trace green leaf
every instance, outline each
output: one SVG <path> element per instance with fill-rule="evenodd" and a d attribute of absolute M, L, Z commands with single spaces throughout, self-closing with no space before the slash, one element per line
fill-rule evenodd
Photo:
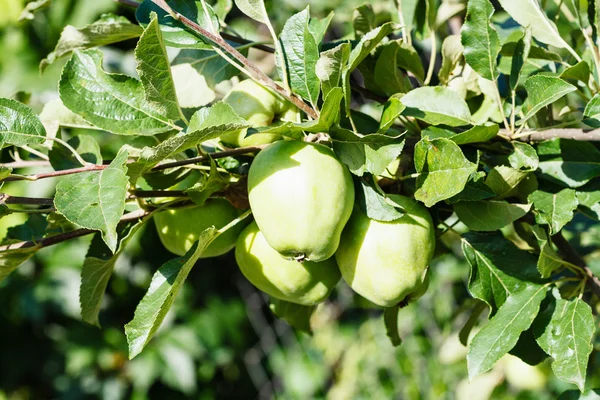
<path fill-rule="evenodd" d="M 268 14 L 266 10 L 265 5 L 263 0 L 235 0 L 235 3 L 239 10 L 249 17 L 257 21 L 265 24 L 270 25 Z"/>
<path fill-rule="evenodd" d="M 587 104 L 583 114 L 585 118 L 583 122 L 588 125 L 595 128 L 600 128 L 600 93 L 597 93 Z"/>
<path fill-rule="evenodd" d="M 484 78 L 490 80 L 494 81 L 498 78 L 497 63 L 497 59 L 500 49 L 500 43 L 498 35 L 495 29 L 491 24 L 491 18 L 494 13 L 494 6 L 487 0 L 469 0 L 467 6 L 467 14 L 465 22 L 461 30 L 461 40 L 464 47 L 464 54 L 465 60 L 471 67 L 476 72 Z"/>
<path fill-rule="evenodd" d="M 402 207 L 394 203 L 377 185 L 374 181 L 372 176 L 365 176 L 361 178 L 354 177 L 356 198 L 356 205 L 371 219 L 384 222 L 390 222 L 401 218 L 404 214 Z"/>
<path fill-rule="evenodd" d="M 467 362 L 470 380 L 482 373 L 490 370 L 497 361 L 515 346 L 522 332 L 530 327 L 539 311 L 540 305 L 546 294 L 547 290 L 545 286 L 530 284 L 518 292 L 511 294 L 487 324 L 475 335 L 470 344 L 467 356 Z"/>
<path fill-rule="evenodd" d="M 428 127 L 421 132 L 422 138 L 427 137 L 431 139 L 442 138 L 446 138 L 451 140 L 457 144 L 464 144 L 486 142 L 490 140 L 496 136 L 499 130 L 499 126 L 496 124 L 488 122 L 483 125 L 478 125 L 460 133 L 456 133 L 450 130 L 440 128 L 433 126 Z"/>
<path fill-rule="evenodd" d="M 391 97 L 384 105 L 380 122 L 378 133 L 383 134 L 391 127 L 396 120 L 402 113 L 405 107 L 397 97 Z"/>
<path fill-rule="evenodd" d="M 563 61 L 559 54 L 550 51 L 544 48 L 537 46 L 532 42 L 529 52 L 528 59 L 540 60 L 556 62 L 561 62 Z M 518 42 L 510 41 L 503 45 L 500 51 L 500 55 L 504 57 L 513 57 L 517 50 L 517 46 Z"/>
<path fill-rule="evenodd" d="M 272 312 L 280 319 L 282 319 L 295 329 L 312 335 L 312 330 L 310 322 L 311 317 L 318 306 L 307 306 L 293 303 L 281 300 L 271 297 L 269 307 Z"/>
<path fill-rule="evenodd" d="M 157 331 L 171 307 L 190 271 L 203 252 L 219 235 L 219 231 L 212 226 L 201 233 L 197 242 L 185 255 L 169 261 L 159 268 L 153 277 L 148 290 L 136 308 L 133 320 L 124 326 L 129 348 L 129 358 L 132 359 L 139 354 Z"/>
<path fill-rule="evenodd" d="M 79 155 L 86 161 L 93 164 L 102 164 L 103 160 L 99 145 L 93 137 L 88 135 L 79 135 L 71 138 L 67 142 L 72 148 L 76 150 Z M 64 146 L 57 143 L 58 142 L 53 142 L 52 150 L 48 154 L 50 163 L 55 171 L 74 168 L 78 168 L 82 166 L 77 160 L 71 151 Z"/>
<path fill-rule="evenodd" d="M 168 56 L 161 32 L 159 28 L 157 16 L 153 14 L 151 21 L 146 27 L 135 49 L 135 56 L 137 64 L 137 69 L 144 91 L 146 100 L 150 104 L 152 109 L 156 110 L 159 114 L 166 117 L 171 120 L 177 120 L 182 117 L 182 113 L 178 103 L 170 65 Z"/>
<path fill-rule="evenodd" d="M 363 36 L 357 45 L 352 50 L 348 59 L 348 63 L 342 68 L 342 86 L 344 94 L 347 114 L 350 115 L 351 90 L 350 85 L 350 74 L 371 52 L 386 36 L 393 32 L 395 26 L 391 23 L 385 23 Z"/>
<path fill-rule="evenodd" d="M 1 282 L 18 267 L 34 255 L 41 247 L 37 246 L 31 246 L 33 247 L 21 248 L 17 248 L 5 250 L 0 252 L 0 282 Z"/>
<path fill-rule="evenodd" d="M 513 92 L 517 88 L 522 71 L 524 66 L 527 61 L 531 47 L 531 30 L 526 28 L 525 34 L 517 43 L 513 54 L 511 66 L 511 71 L 509 81 L 510 87 Z"/>
<path fill-rule="evenodd" d="M 398 67 L 412 73 L 422 82 L 425 77 L 425 73 L 424 69 L 423 64 L 419 55 L 415 49 L 410 45 L 404 42 L 401 42 L 401 46 L 398 48 L 397 55 L 396 63 L 398 64 Z"/>
<path fill-rule="evenodd" d="M 490 201 L 465 201 L 459 202 L 454 205 L 454 210 L 458 217 L 470 230 L 477 231 L 491 231 L 498 230 L 524 216 L 530 209 L 532 205 L 510 203 L 500 200 L 492 200 Z"/>
<path fill-rule="evenodd" d="M 98 130 L 98 128 L 92 125 L 78 115 L 74 113 L 66 107 L 64 105 L 60 99 L 54 99 L 45 104 L 39 117 L 46 130 L 46 135 L 50 137 L 56 137 L 60 127 L 88 129 Z"/>
<path fill-rule="evenodd" d="M 176 128 L 167 117 L 147 104 L 141 83 L 135 79 L 124 75 L 107 73 L 102 70 L 102 52 L 93 49 L 84 51 L 76 50 L 65 66 L 59 85 L 59 91 L 61 99 L 66 107 L 97 127 L 117 134 L 130 135 L 151 135 L 169 131 Z"/>
<path fill-rule="evenodd" d="M 44 71 L 46 67 L 54 62 L 58 59 L 69 54 L 73 51 L 79 49 L 87 49 L 111 44 L 139 37 L 142 34 L 143 30 L 139 25 L 131 23 L 127 18 L 110 14 L 105 14 L 97 21 L 80 29 L 70 25 L 66 26 L 61 33 L 60 38 L 54 50 L 44 59 L 40 62 L 40 70 Z"/>
<path fill-rule="evenodd" d="M 372 134 L 361 137 L 348 130 L 339 128 L 331 130 L 330 134 L 333 142 L 333 149 L 340 161 L 347 165 L 351 172 L 358 176 L 362 176 L 366 172 L 376 175 L 380 175 L 392 161 L 400 155 L 404 146 L 404 139 L 377 134 Z"/>
<path fill-rule="evenodd" d="M 202 206 L 211 195 L 226 188 L 229 182 L 218 172 L 216 164 L 212 158 L 210 158 L 211 169 L 208 176 L 204 175 L 194 186 L 184 191 L 190 198 L 193 202 L 200 206 Z"/>
<path fill-rule="evenodd" d="M 393 346 L 397 347 L 401 345 L 402 341 L 399 333 L 398 322 L 398 314 L 400 310 L 400 306 L 393 307 L 384 309 L 384 322 L 386 330 L 386 333 L 391 342 Z"/>
<path fill-rule="evenodd" d="M 165 11 L 151 0 L 143 0 L 136 11 L 136 18 L 140 25 L 145 26 L 149 24 L 151 20 L 151 13 L 156 13 L 158 17 L 158 21 L 166 46 L 178 48 L 197 49 L 209 49 L 212 47 L 195 34 L 187 29 L 184 24 L 173 18 Z M 206 25 L 202 24 L 205 20 L 204 13 L 199 11 L 196 1 L 182 0 L 169 0 L 168 5 L 174 10 L 185 16 L 191 20 L 196 21 L 206 28 Z"/>
<path fill-rule="evenodd" d="M 319 19 L 311 18 L 309 22 L 309 30 L 316 41 L 317 45 L 321 44 L 325 35 L 334 16 L 334 12 L 332 11 L 324 18 Z"/>
<path fill-rule="evenodd" d="M 463 56 L 464 48 L 461 42 L 461 35 L 449 35 L 443 41 L 441 50 L 442 62 L 438 75 L 441 85 L 446 86 L 454 70 L 461 60 Z"/>
<path fill-rule="evenodd" d="M 114 252 L 117 246 L 117 237 L 116 228 L 125 208 L 125 202 L 127 194 L 128 182 L 126 174 L 128 154 L 127 150 L 121 150 L 106 170 L 85 172 L 64 177 L 56 186 L 56 192 L 54 203 L 57 211 L 73 223 L 84 228 L 101 231 L 103 239 L 110 250 Z"/>
<path fill-rule="evenodd" d="M 484 183 L 496 193 L 497 198 L 505 198 L 514 195 L 518 185 L 526 179 L 528 175 L 528 173 L 505 166 L 500 165 L 495 167 L 489 172 Z"/>
<path fill-rule="evenodd" d="M 594 389 L 592 390 L 587 390 L 583 392 L 576 390 L 568 390 L 564 392 L 559 396 L 557 400 L 600 400 L 600 389 Z"/>
<path fill-rule="evenodd" d="M 565 42 L 555 25 L 548 17 L 545 11 L 541 7 L 537 0 L 499 0 L 500 5 L 514 20 L 522 26 L 530 29 L 534 38 L 541 42 L 555 47 L 568 49 L 573 54 L 574 50 Z"/>
<path fill-rule="evenodd" d="M 12 145 L 19 146 L 33 144 L 42 144 L 45 140 L 46 132 L 44 127 L 35 113 L 30 108 L 23 104 L 14 100 L 4 98 L 0 98 L 0 149 L 6 145 Z"/>
<path fill-rule="evenodd" d="M 587 84 L 589 80 L 591 72 L 588 63 L 585 61 L 581 61 L 576 64 L 567 68 L 560 74 L 560 78 L 562 79 L 575 81 L 575 82 L 579 81 L 585 84 Z"/>
<path fill-rule="evenodd" d="M 558 233 L 562 228 L 565 225 L 573 218 L 574 212 L 578 206 L 578 202 L 575 191 L 571 189 L 564 189 L 557 193 L 549 193 L 538 190 L 529 195 L 528 200 L 533 203 L 534 208 L 538 213 L 539 219 L 550 226 L 550 231 L 551 235 Z"/>
<path fill-rule="evenodd" d="M 449 198 L 461 192 L 464 188 L 472 173 L 476 171 L 477 165 L 469 161 L 455 143 L 447 139 L 442 138 L 433 140 L 423 139 L 415 145 L 415 167 L 419 176 L 417 177 L 415 198 L 429 207 L 441 201 Z"/>
<path fill-rule="evenodd" d="M 466 259 L 471 267 L 468 288 L 472 296 L 485 302 L 493 312 L 503 305 L 509 296 L 518 292 L 533 282 L 540 282 L 540 277 L 537 268 L 537 259 L 531 253 L 519 249 L 511 242 L 507 240 L 498 232 L 482 234 L 470 233 L 463 235 L 462 250 Z"/>
<path fill-rule="evenodd" d="M 401 98 L 402 103 L 407 107 L 402 115 L 411 116 L 433 125 L 437 125 L 442 124 L 450 126 L 460 126 L 473 124 L 471 114 L 467 104 L 457 93 L 446 87 L 437 86 L 435 87 L 420 87 L 412 90 Z"/>
<path fill-rule="evenodd" d="M 318 46 L 315 39 L 309 30 L 309 14 L 307 8 L 288 19 L 284 26 L 279 38 L 285 62 L 291 89 L 313 105 L 317 104 L 320 89 L 319 82 L 316 72 L 316 67 L 319 56 Z M 280 74 L 283 69 L 279 68 Z"/>
<path fill-rule="evenodd" d="M 342 43 L 342 44 L 321 53 L 316 65 L 316 74 L 320 80 L 323 96 L 325 98 L 329 92 L 340 85 L 340 81 L 342 77 L 342 72 L 348 62 L 350 56 L 351 48 L 350 43 Z"/>
<path fill-rule="evenodd" d="M 534 171 L 538 169 L 539 163 L 539 158 L 534 148 L 528 144 L 516 141 L 512 141 L 511 143 L 513 146 L 513 152 L 509 155 L 508 159 L 511 166 L 512 167 L 517 170 L 528 171 Z"/>
<path fill-rule="evenodd" d="M 388 96 L 398 93 L 405 93 L 411 90 L 412 86 L 407 76 L 399 70 L 398 60 L 403 59 L 397 55 L 401 47 L 402 40 L 396 40 L 383 45 L 382 49 L 376 62 L 374 72 L 374 83 Z"/>
<path fill-rule="evenodd" d="M 540 315 L 534 326 L 538 343 L 546 353 L 553 358 L 552 369 L 557 377 L 566 382 L 576 384 L 581 391 L 585 391 L 585 382 L 589 357 L 593 349 L 592 340 L 596 330 L 594 317 L 590 306 L 580 299 L 569 300 L 555 299 L 553 306 Z"/>
<path fill-rule="evenodd" d="M 542 278 L 549 278 L 553 272 L 557 270 L 563 266 L 564 262 L 554 249 L 546 232 L 540 225 L 533 225 L 532 231 L 536 238 L 540 249 L 540 252 L 537 264 L 538 269 Z"/>
<path fill-rule="evenodd" d="M 557 139 L 559 138 L 542 142 L 538 146 L 538 154 L 540 158 L 539 169 L 544 174 L 543 177 L 562 183 L 568 187 L 575 188 L 582 186 L 594 178 L 600 176 L 600 151 L 591 143 L 566 139 Z"/>
<path fill-rule="evenodd" d="M 81 274 L 81 283 L 79 293 L 82 320 L 90 324 L 100 327 L 99 316 L 100 309 L 108 283 L 118 258 L 122 254 L 128 243 L 145 221 L 142 221 L 135 224 L 129 224 L 125 225 L 120 229 L 118 250 L 113 254 L 101 240 L 101 235 L 96 234 L 91 243 L 84 261 Z"/>
<path fill-rule="evenodd" d="M 165 140 L 158 145 L 153 147 L 145 147 L 141 150 L 139 158 L 128 166 L 128 175 L 133 185 L 141 175 L 156 165 L 161 161 L 205 141 L 217 138 L 227 132 L 248 128 L 249 124 L 245 120 L 238 116 L 228 104 L 219 101 L 210 107 L 203 108 L 197 111 L 192 117 L 186 132 L 182 132 Z"/>
<path fill-rule="evenodd" d="M 359 38 L 363 36 L 369 32 L 377 27 L 376 16 L 372 6 L 369 4 L 363 4 L 353 10 L 352 22 L 355 34 L 355 37 Z"/>
<path fill-rule="evenodd" d="M 525 116 L 518 123 L 522 124 L 537 113 L 542 108 L 553 103 L 557 100 L 569 93 L 576 90 L 576 87 L 559 78 L 542 75 L 535 75 L 524 81 L 524 86 L 528 94 L 525 108 L 526 112 Z"/>
<path fill-rule="evenodd" d="M 221 82 L 232 78 L 239 75 L 240 71 L 236 67 L 232 65 L 213 50 L 199 49 L 182 49 L 173 61 L 173 65 L 189 64 L 201 75 L 203 76 L 209 88 L 214 89 Z M 232 43 L 229 43 L 246 57 L 248 54 L 248 49 Z"/>
<path fill-rule="evenodd" d="M 477 201 L 486 199 L 495 196 L 495 192 L 484 183 L 486 176 L 484 171 L 477 171 L 470 176 L 463 190 L 459 193 L 447 200 L 452 204 L 461 201 Z"/>

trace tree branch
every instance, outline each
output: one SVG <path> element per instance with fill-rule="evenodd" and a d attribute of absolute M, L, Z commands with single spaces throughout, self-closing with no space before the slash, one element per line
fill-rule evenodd
<path fill-rule="evenodd" d="M 167 169 L 196 163 L 207 160 L 209 157 L 215 159 L 238 155 L 253 153 L 258 152 L 263 149 L 267 145 L 257 145 L 259 146 L 254 146 L 232 149 L 200 156 L 178 161 L 163 163 L 150 169 L 154 171 Z M 110 163 L 107 163 L 102 165 L 91 165 L 84 167 L 62 170 L 44 173 L 28 175 L 18 175 L 10 176 L 0 181 L 3 182 L 28 180 L 32 181 L 84 172 L 99 171 L 108 168 Z M 133 161 L 129 159 L 128 163 L 132 163 Z M 7 165 L 5 164 L 0 164 L 0 166 Z"/>
<path fill-rule="evenodd" d="M 52 198 L 36 198 L 24 197 L 12 196 L 5 193 L 0 193 L 0 204 L 12 204 L 29 205 L 52 206 L 54 205 Z"/>
<path fill-rule="evenodd" d="M 600 299 L 600 279 L 595 276 L 584 260 L 564 237 L 561 232 L 559 232 L 551 237 L 552 242 L 556 245 L 558 249 L 564 256 L 565 260 L 583 269 L 588 279 L 587 282 L 588 286 L 593 293 Z"/>
<path fill-rule="evenodd" d="M 312 107 L 307 104 L 299 97 L 293 93 L 289 93 L 253 64 L 235 48 L 225 41 L 219 33 L 215 34 L 210 32 L 185 16 L 169 7 L 164 0 L 152 0 L 152 2 L 181 22 L 187 27 L 224 50 L 232 56 L 251 72 L 254 79 L 263 85 L 270 88 L 305 112 L 309 116 L 314 119 L 318 119 L 318 113 Z"/>
<path fill-rule="evenodd" d="M 0 252 L 12 250 L 36 247 L 42 248 L 47 247 L 72 239 L 94 233 L 99 231 L 82 228 L 55 235 L 41 239 L 38 241 L 25 241 L 2 246 L 0 246 Z M 148 211 L 140 209 L 121 216 L 120 223 L 138 220 L 150 214 Z"/>
<path fill-rule="evenodd" d="M 532 141 L 536 142 L 548 140 L 556 138 L 570 139 L 580 141 L 600 141 L 600 129 L 592 129 L 588 130 L 579 128 L 555 128 L 557 129 L 552 129 L 533 131 L 528 135 L 521 138 L 524 141 Z M 509 134 L 508 130 L 503 129 L 499 132 L 505 135 Z"/>

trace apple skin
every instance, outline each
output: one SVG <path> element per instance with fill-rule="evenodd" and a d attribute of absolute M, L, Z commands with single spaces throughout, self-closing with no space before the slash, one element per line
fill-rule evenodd
<path fill-rule="evenodd" d="M 281 99 L 269 90 L 265 88 L 251 79 L 247 79 L 234 86 L 228 94 L 224 97 L 223 101 L 232 107 L 237 114 L 248 121 L 252 127 L 256 128 L 270 125 L 277 117 L 282 120 L 294 121 L 297 120 L 299 113 L 296 107 Z M 270 143 L 281 138 L 280 134 L 257 134 L 245 137 L 247 129 L 224 133 L 220 138 L 223 143 L 235 147 L 244 147 Z"/>
<path fill-rule="evenodd" d="M 390 199 L 402 206 L 407 213 L 397 221 L 383 222 L 369 219 L 357 206 L 345 228 L 335 257 L 344 279 L 353 290 L 377 305 L 384 307 L 393 307 L 406 298 L 416 298 L 424 293 L 423 286 L 427 284 L 426 280 L 427 270 L 435 249 L 435 229 L 427 208 L 410 198 L 398 195 L 388 195 Z"/>
<path fill-rule="evenodd" d="M 198 239 L 200 233 L 212 226 L 221 228 L 239 216 L 241 212 L 224 199 L 208 199 L 202 206 L 184 207 L 177 209 L 166 210 L 158 213 L 153 217 L 159 237 L 165 248 L 176 255 L 183 256 Z M 234 247 L 238 236 L 245 225 L 239 223 L 216 238 L 199 258 L 215 257 L 226 253 Z"/>
<path fill-rule="evenodd" d="M 317 263 L 309 261 L 300 262 L 286 259 L 269 246 L 255 221 L 243 230 L 238 239 L 235 252 L 236 261 L 242 273 L 255 287 L 275 298 L 296 304 L 307 305 L 315 305 L 325 300 L 339 281 L 341 277 L 339 270 L 333 258 Z"/>
<path fill-rule="evenodd" d="M 341 233 L 352 212 L 354 201 L 354 187 L 349 171 L 335 156 L 331 149 L 323 145 L 298 141 L 278 141 L 268 146 L 258 154 L 251 165 L 248 176 L 248 197 L 255 220 L 270 246 L 285 257 L 318 262 L 330 258 L 338 247 Z"/>

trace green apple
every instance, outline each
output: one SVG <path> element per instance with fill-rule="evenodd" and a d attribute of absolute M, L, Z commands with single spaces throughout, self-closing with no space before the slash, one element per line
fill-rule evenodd
<path fill-rule="evenodd" d="M 390 199 L 397 203 L 404 209 L 405 213 L 400 219 L 390 222 L 382 222 L 370 219 L 356 206 L 351 217 L 342 234 L 340 244 L 335 256 L 344 279 L 354 291 L 376 304 L 383 307 L 394 306 L 409 296 L 416 297 L 423 294 L 423 285 L 426 285 L 426 277 L 428 266 L 433 256 L 435 248 L 434 226 L 427 208 L 410 198 L 398 195 L 389 195 Z"/>
<path fill-rule="evenodd" d="M 248 121 L 253 128 L 261 127 L 270 125 L 276 119 L 292 121 L 296 121 L 298 117 L 299 113 L 298 109 L 290 103 L 283 100 L 272 92 L 254 81 L 250 79 L 241 82 L 234 86 L 231 90 L 225 97 L 223 101 L 231 106 L 237 114 Z M 225 133 L 220 138 L 222 142 L 228 145 L 236 147 L 243 147 L 270 143 L 281 138 L 280 134 L 257 134 L 246 137 L 246 129 Z"/>
<path fill-rule="evenodd" d="M 312 305 L 317 304 L 325 300 L 340 279 L 340 272 L 333 258 L 318 263 L 309 261 L 300 262 L 284 258 L 267 243 L 257 224 L 254 222 L 243 230 L 238 239 L 235 252 L 236 260 L 240 269 L 246 278 L 257 288 L 275 298 L 302 305 Z"/>
<path fill-rule="evenodd" d="M 167 210 L 157 213 L 154 218 L 159 237 L 166 249 L 175 254 L 181 256 L 185 254 L 198 239 L 201 232 L 212 226 L 221 228 L 239 216 L 241 212 L 224 199 L 209 199 L 201 206 L 185 207 Z M 212 242 L 201 256 L 201 258 L 215 257 L 226 253 L 234 247 L 239 234 L 244 225 L 239 223 L 219 236 Z"/>
<path fill-rule="evenodd" d="M 354 200 L 354 189 L 352 179 L 348 170 L 335 156 L 331 149 L 323 145 L 298 141 L 279 141 L 268 146 L 258 154 L 251 165 L 248 176 L 249 201 L 256 222 L 270 245 L 285 257 L 299 260 L 322 261 L 331 257 L 337 249 L 342 231 L 352 212 Z"/>

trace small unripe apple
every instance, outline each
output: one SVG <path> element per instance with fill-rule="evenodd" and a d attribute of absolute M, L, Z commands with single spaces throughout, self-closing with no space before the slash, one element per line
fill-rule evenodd
<path fill-rule="evenodd" d="M 223 101 L 231 106 L 238 115 L 248 121 L 252 127 L 256 128 L 271 125 L 275 119 L 295 121 L 299 113 L 297 108 L 279 97 L 269 90 L 252 80 L 248 79 L 241 82 L 234 86 L 228 94 L 224 97 Z M 280 134 L 257 134 L 246 137 L 247 129 L 225 133 L 220 138 L 222 142 L 228 145 L 236 147 L 243 147 L 270 143 L 281 138 Z"/>
<path fill-rule="evenodd" d="M 423 294 L 427 284 L 426 278 L 428 266 L 434 254 L 435 244 L 434 226 L 427 208 L 410 198 L 398 195 L 388 195 L 391 199 L 402 207 L 405 213 L 400 219 L 390 222 L 382 222 L 370 219 L 356 206 L 351 217 L 342 234 L 341 241 L 335 256 L 344 279 L 353 290 L 377 305 L 384 307 L 392 307 L 408 297 L 415 298 Z"/>
<path fill-rule="evenodd" d="M 255 220 L 270 246 L 287 258 L 300 260 L 321 261 L 328 259 L 334 254 L 338 246 L 341 233 L 351 214 L 354 202 L 354 187 L 349 171 L 335 156 L 332 150 L 323 145 L 290 140 L 273 143 L 259 153 L 251 165 L 248 176 L 248 197 Z"/>
<path fill-rule="evenodd" d="M 253 222 L 243 230 L 238 239 L 235 252 L 236 260 L 240 269 L 246 278 L 257 288 L 275 298 L 302 305 L 312 305 L 317 304 L 325 300 L 340 279 L 340 272 L 333 258 L 320 262 L 305 261 L 301 262 L 284 258 L 276 251 L 270 247 L 255 222 Z"/>
<path fill-rule="evenodd" d="M 209 199 L 202 206 L 184 207 L 162 211 L 155 215 L 154 219 L 159 237 L 166 249 L 175 254 L 181 256 L 185 254 L 198 239 L 199 235 L 209 227 L 214 226 L 218 229 L 226 225 L 240 215 L 240 211 L 233 207 L 226 199 Z M 206 258 L 218 256 L 226 253 L 234 247 L 239 234 L 244 226 L 239 223 L 219 236 L 209 245 L 200 258 Z"/>

